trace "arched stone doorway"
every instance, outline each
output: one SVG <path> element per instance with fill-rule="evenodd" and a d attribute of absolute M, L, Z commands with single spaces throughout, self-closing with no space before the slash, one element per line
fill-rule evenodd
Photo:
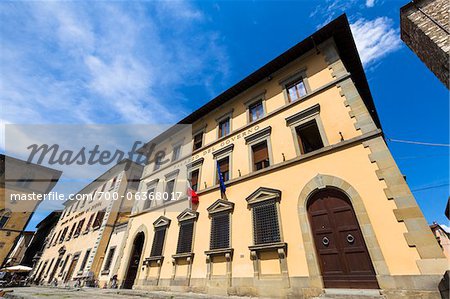
<path fill-rule="evenodd" d="M 316 252 L 320 270 L 322 275 L 323 283 L 325 288 L 358 288 L 362 289 L 375 288 L 379 288 L 374 268 L 359 224 L 351 202 L 347 195 L 340 191 L 334 188 L 326 188 L 315 191 L 309 198 L 307 205 L 307 211 L 314 245 Z"/>
<path fill-rule="evenodd" d="M 135 281 L 139 268 L 142 252 L 143 247 L 145 239 L 145 236 L 143 232 L 139 232 L 136 236 L 134 240 L 126 275 L 123 285 L 123 288 L 127 289 L 131 289 Z"/>

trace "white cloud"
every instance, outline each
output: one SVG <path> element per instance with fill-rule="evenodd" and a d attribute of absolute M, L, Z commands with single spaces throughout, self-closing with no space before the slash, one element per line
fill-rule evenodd
<path fill-rule="evenodd" d="M 366 0 L 366 6 L 369 7 L 374 7 L 375 3 L 375 0 Z"/>
<path fill-rule="evenodd" d="M 393 27 L 393 21 L 386 17 L 380 17 L 373 20 L 359 19 L 350 25 L 361 60 L 364 65 L 367 66 L 382 58 L 388 54 L 397 51 L 401 46 L 401 42 L 399 36 L 399 31 Z"/>
<path fill-rule="evenodd" d="M 440 224 L 441 227 L 448 233 L 450 233 L 450 227 L 444 224 Z"/>

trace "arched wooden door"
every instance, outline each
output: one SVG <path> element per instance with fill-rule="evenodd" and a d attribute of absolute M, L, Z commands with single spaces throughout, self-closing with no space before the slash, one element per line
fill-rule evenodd
<path fill-rule="evenodd" d="M 309 200 L 307 209 L 317 255 L 320 266 L 325 288 L 359 288 L 363 289 L 374 288 L 379 288 L 376 277 L 373 265 L 371 260 L 354 211 L 350 201 L 346 195 L 338 190 L 330 189 L 324 189 L 314 194 Z"/>
<path fill-rule="evenodd" d="M 131 289 L 135 281 L 139 267 L 141 256 L 145 238 L 144 233 L 141 232 L 137 234 L 133 243 L 133 247 L 131 252 L 131 256 L 129 262 L 127 273 L 123 284 L 123 288 L 126 289 Z"/>

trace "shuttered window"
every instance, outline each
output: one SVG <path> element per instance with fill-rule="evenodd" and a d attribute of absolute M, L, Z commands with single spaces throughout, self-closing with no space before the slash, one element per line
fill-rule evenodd
<path fill-rule="evenodd" d="M 159 227 L 155 228 L 155 232 L 152 245 L 151 254 L 152 257 L 157 256 L 162 256 L 164 243 L 166 234 L 167 226 L 163 226 L 165 227 Z"/>
<path fill-rule="evenodd" d="M 267 141 L 264 141 L 260 143 L 252 146 L 253 158 L 253 170 L 256 171 L 270 166 L 269 155 L 268 150 Z"/>
<path fill-rule="evenodd" d="M 116 248 L 117 247 L 111 247 L 108 253 L 107 258 L 105 262 L 104 268 L 103 270 L 105 271 L 110 269 Z"/>
<path fill-rule="evenodd" d="M 210 246 L 210 250 L 229 248 L 230 246 L 230 212 L 220 212 L 222 213 L 215 214 L 211 216 L 211 225 Z"/>
<path fill-rule="evenodd" d="M 182 253 L 190 253 L 192 250 L 193 231 L 194 227 L 194 220 L 188 220 L 180 223 L 180 228 L 177 247 L 177 254 Z"/>
<path fill-rule="evenodd" d="M 203 132 L 201 132 L 199 133 L 194 136 L 193 149 L 194 151 L 201 148 L 202 146 L 203 136 Z"/>
<path fill-rule="evenodd" d="M 95 228 L 99 228 L 101 225 L 106 212 L 106 209 L 104 209 L 98 212 L 93 224 L 93 225 L 94 230 Z"/>
<path fill-rule="evenodd" d="M 198 189 L 199 170 L 200 169 L 194 169 L 190 174 L 190 178 L 191 188 L 195 191 L 199 190 Z"/>
<path fill-rule="evenodd" d="M 314 120 L 307 123 L 296 128 L 297 136 L 301 154 L 305 154 L 314 151 L 323 147 L 324 146 L 317 124 L 318 123 Z"/>
<path fill-rule="evenodd" d="M 280 231 L 276 202 L 273 200 L 269 200 L 267 201 L 259 202 L 252 205 L 253 220 L 254 236 L 254 245 L 281 242 Z"/>
<path fill-rule="evenodd" d="M 226 157 L 218 161 L 220 171 L 222 175 L 224 181 L 228 181 L 229 179 L 229 157 Z M 217 182 L 215 183 L 219 183 L 219 178 L 217 178 Z"/>

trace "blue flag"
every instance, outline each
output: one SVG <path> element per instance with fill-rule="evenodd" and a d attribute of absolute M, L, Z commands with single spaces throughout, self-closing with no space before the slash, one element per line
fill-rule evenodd
<path fill-rule="evenodd" d="M 225 194 L 226 190 L 226 187 L 224 181 L 223 176 L 220 170 L 219 160 L 218 162 L 217 160 L 217 167 L 219 182 L 220 186 L 220 190 L 222 194 Z"/>

